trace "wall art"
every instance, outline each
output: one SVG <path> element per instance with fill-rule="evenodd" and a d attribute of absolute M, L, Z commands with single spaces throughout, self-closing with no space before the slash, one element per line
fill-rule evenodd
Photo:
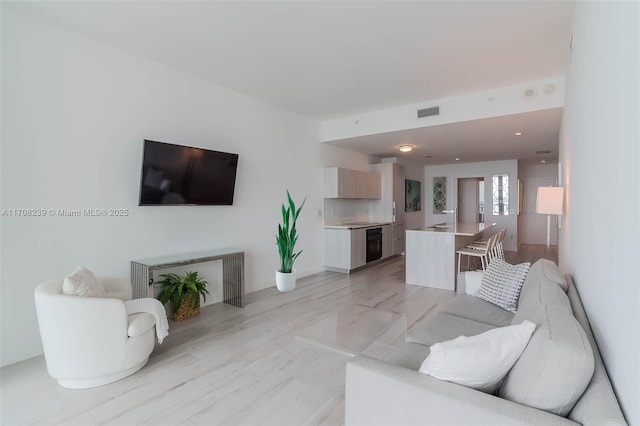
<path fill-rule="evenodd" d="M 433 177 L 433 214 L 443 214 L 443 212 L 446 208 L 447 200 L 446 201 L 447 191 L 446 183 L 447 177 Z"/>

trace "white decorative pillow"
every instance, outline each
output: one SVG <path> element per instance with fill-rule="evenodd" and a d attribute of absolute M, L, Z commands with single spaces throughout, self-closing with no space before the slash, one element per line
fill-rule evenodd
<path fill-rule="evenodd" d="M 79 265 L 73 272 L 64 279 L 63 286 L 63 294 L 85 297 L 105 297 L 105 291 L 102 285 L 91 271 Z"/>
<path fill-rule="evenodd" d="M 455 383 L 486 392 L 493 393 L 503 379 L 518 359 L 526 347 L 536 327 L 535 323 L 525 320 L 522 324 L 496 328 L 475 336 L 468 337 L 462 336 L 452 340 L 435 344 L 430 347 L 430 353 L 421 365 L 419 372 L 430 375 L 439 379 Z"/>
<path fill-rule="evenodd" d="M 476 295 L 478 297 L 511 312 L 517 312 L 519 295 L 531 265 L 529 262 L 512 265 L 500 259 L 492 259 L 483 275 L 481 285 Z"/>

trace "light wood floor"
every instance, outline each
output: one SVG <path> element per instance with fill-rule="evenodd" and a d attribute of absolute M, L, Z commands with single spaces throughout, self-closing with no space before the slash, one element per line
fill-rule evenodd
<path fill-rule="evenodd" d="M 1 425 L 34 424 L 116 425 L 153 424 L 188 425 L 341 425 L 344 420 L 344 366 L 358 348 L 364 348 L 370 343 L 369 338 L 378 338 L 376 344 L 383 341 L 377 333 L 401 327 L 401 333 L 396 333 L 381 345 L 370 345 L 367 350 L 379 351 L 383 345 L 392 348 L 412 325 L 436 311 L 439 305 L 454 297 L 452 292 L 404 284 L 404 258 L 400 257 L 349 275 L 325 272 L 299 279 L 295 292 L 281 294 L 272 288 L 248 295 L 245 309 L 217 303 L 203 308 L 200 316 L 180 323 L 170 322 L 170 334 L 162 345 L 157 345 L 146 367 L 134 375 L 113 384 L 86 390 L 68 390 L 59 386 L 47 375 L 43 357 L 38 357 L 0 369 Z M 555 261 L 558 255 L 541 246 L 525 246 L 517 253 L 507 253 L 507 260 L 513 263 L 545 257 Z M 332 350 L 330 345 L 315 345 L 314 340 L 334 341 L 350 350 Z"/>

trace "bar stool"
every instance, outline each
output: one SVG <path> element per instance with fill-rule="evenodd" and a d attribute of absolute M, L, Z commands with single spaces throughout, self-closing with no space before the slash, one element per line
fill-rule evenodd
<path fill-rule="evenodd" d="M 499 237 L 499 233 L 498 233 L 489 238 L 486 246 L 483 248 L 470 248 L 466 247 L 457 251 L 458 257 L 458 273 L 462 272 L 461 271 L 461 256 L 464 255 L 468 256 L 468 264 L 471 257 L 479 257 L 481 261 L 483 271 L 485 270 L 493 256 L 493 251 L 495 243 Z"/>
<path fill-rule="evenodd" d="M 503 241 L 505 237 L 507 229 L 505 228 L 497 233 L 498 236 L 496 240 L 491 254 L 492 258 L 497 257 L 504 260 Z M 482 239 L 474 241 L 472 244 L 466 246 L 466 248 L 480 249 L 482 250 L 486 249 L 488 239 Z"/>

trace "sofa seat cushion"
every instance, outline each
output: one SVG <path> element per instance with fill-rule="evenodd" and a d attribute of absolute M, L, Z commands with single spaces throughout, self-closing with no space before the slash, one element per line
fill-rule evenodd
<path fill-rule="evenodd" d="M 152 314 L 148 313 L 137 313 L 128 315 L 128 328 L 127 333 L 128 337 L 137 337 L 143 334 L 155 326 L 156 322 L 155 318 Z"/>
<path fill-rule="evenodd" d="M 594 355 L 586 333 L 572 314 L 572 312 L 561 305 L 540 305 L 537 311 L 529 320 L 538 325 L 525 350 L 506 377 L 499 390 L 500 396 L 511 401 L 564 416 L 569 413 L 588 385 L 592 377 L 594 369 Z"/>
<path fill-rule="evenodd" d="M 416 371 L 418 371 L 424 360 L 429 356 L 430 352 L 429 346 L 424 345 L 417 343 L 409 342 L 411 343 L 406 343 L 393 355 L 392 355 L 388 361 L 391 364 Z"/>
<path fill-rule="evenodd" d="M 441 307 L 440 312 L 480 322 L 494 326 L 507 326 L 512 324 L 514 314 L 491 303 L 470 295 L 458 295 Z"/>
<path fill-rule="evenodd" d="M 429 346 L 441 342 L 454 339 L 460 336 L 471 336 L 479 334 L 494 328 L 496 326 L 441 312 L 438 312 L 433 316 L 414 325 L 408 332 L 406 339 L 407 342 L 413 342 Z"/>

